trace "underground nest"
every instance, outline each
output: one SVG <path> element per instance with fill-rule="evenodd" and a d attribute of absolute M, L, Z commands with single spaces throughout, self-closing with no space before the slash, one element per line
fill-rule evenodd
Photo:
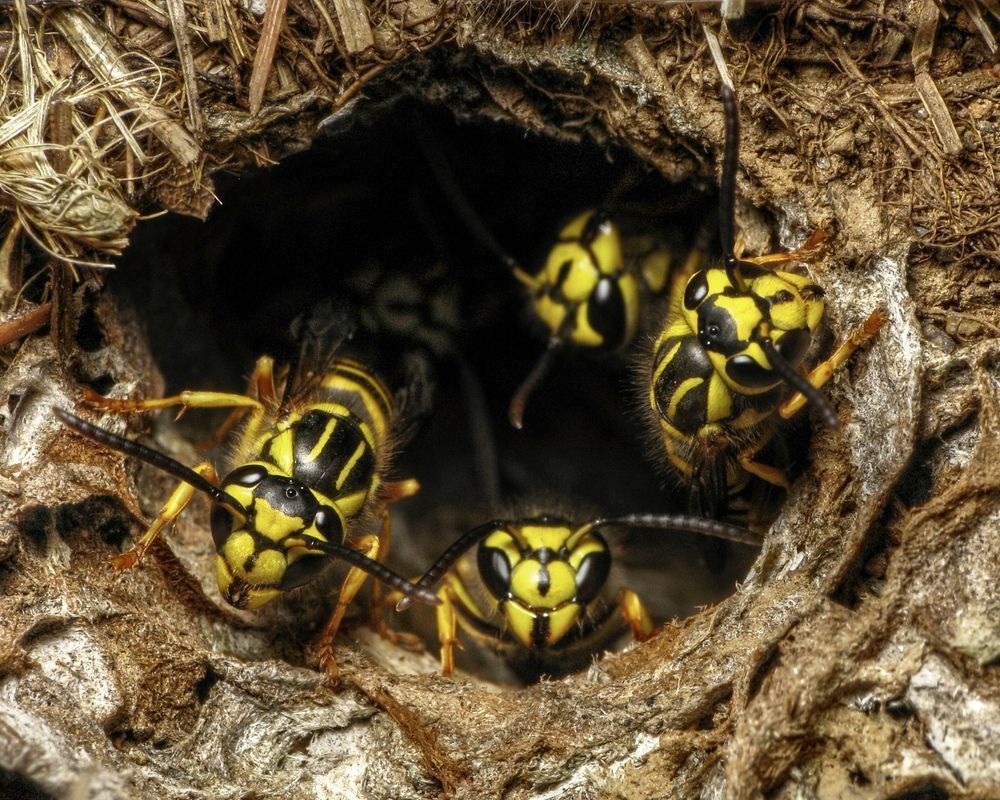
<path fill-rule="evenodd" d="M 614 142 L 674 181 L 710 187 L 723 132 L 716 76 L 695 11 L 651 5 L 579 7 L 273 2 L 258 10 L 221 1 L 194 6 L 123 1 L 88 8 L 13 5 L 0 40 L 5 66 L 0 192 L 10 220 L 3 252 L 7 318 L 20 317 L 29 303 L 52 300 L 50 333 L 7 346 L 2 475 L 3 663 L 0 752 L 5 792 L 22 796 L 278 796 L 732 797 L 987 797 L 997 793 L 1000 726 L 998 564 L 997 237 L 994 209 L 998 114 L 989 29 L 974 3 L 943 24 L 933 2 L 754 8 L 721 39 L 737 85 L 744 130 L 739 187 L 750 244 L 794 246 L 819 227 L 834 237 L 813 275 L 828 293 L 828 325 L 838 338 L 882 303 L 890 322 L 829 392 L 846 424 L 813 433 L 808 460 L 749 574 L 732 597 L 670 625 L 648 644 L 602 659 L 585 673 L 520 689 L 439 677 L 431 659 L 390 647 L 357 629 L 338 649 L 340 686 L 301 664 L 301 642 L 286 619 L 223 616 L 197 583 L 211 549 L 197 507 L 157 557 L 158 566 L 116 575 L 105 560 L 135 527 L 146 494 L 121 456 L 78 441 L 53 421 L 50 406 L 72 406 L 81 382 L 112 382 L 125 394 L 156 394 L 164 387 L 134 320 L 97 293 L 101 275 L 86 268 L 123 250 L 140 212 L 158 206 L 203 217 L 212 205 L 213 174 L 276 161 L 310 145 L 320 125 L 335 132 L 401 94 L 445 105 L 460 119 L 499 119 L 561 141 Z"/>

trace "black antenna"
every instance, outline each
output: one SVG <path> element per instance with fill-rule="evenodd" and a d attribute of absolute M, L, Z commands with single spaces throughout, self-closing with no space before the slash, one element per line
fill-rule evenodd
<path fill-rule="evenodd" d="M 721 95 L 724 109 L 725 131 L 722 170 L 720 183 L 719 234 L 725 267 L 730 281 L 741 291 L 748 291 L 735 252 L 735 210 L 736 176 L 738 163 L 740 128 L 738 108 L 733 88 L 723 80 Z"/>
<path fill-rule="evenodd" d="M 441 602 L 436 593 L 421 585 L 413 583 L 379 562 L 349 547 L 303 535 L 298 535 L 283 541 L 285 547 L 299 545 L 311 550 L 319 550 L 329 555 L 343 560 L 353 566 L 361 569 L 370 574 L 391 588 L 404 593 L 408 601 L 418 600 L 431 605 L 437 605 Z"/>
<path fill-rule="evenodd" d="M 417 586 L 427 589 L 435 585 L 464 553 L 495 530 L 506 528 L 507 523 L 501 520 L 493 520 L 467 532 L 452 544 L 426 572 L 417 582 Z M 411 605 L 412 601 L 411 597 L 403 597 L 396 606 L 396 611 L 403 611 Z"/>
<path fill-rule="evenodd" d="M 502 247 L 474 209 L 456 178 L 450 162 L 442 150 L 432 130 L 422 115 L 415 112 L 412 116 L 418 146 L 431 169 L 440 188 L 447 198 L 453 210 L 481 245 L 493 255 L 499 262 L 512 271 L 522 272 L 519 262 Z"/>
<path fill-rule="evenodd" d="M 821 414 L 824 424 L 831 428 L 839 427 L 839 419 L 829 399 L 815 387 L 782 356 L 768 337 L 762 337 L 758 341 L 773 368 L 785 383 L 804 395 L 807 399 Z"/>
<path fill-rule="evenodd" d="M 162 453 L 139 443 L 126 439 L 88 422 L 54 405 L 52 411 L 64 424 L 81 434 L 103 445 L 139 459 L 171 475 L 205 493 L 217 503 L 234 511 L 244 518 L 248 516 L 247 511 L 240 503 L 211 483 L 205 478 L 190 468 Z"/>
<path fill-rule="evenodd" d="M 600 518 L 590 523 L 591 530 L 611 525 L 640 528 L 650 528 L 668 530 L 678 530 L 696 533 L 756 547 L 761 547 L 763 538 L 747 529 L 714 519 L 684 514 L 651 514 L 639 513 L 610 518 Z"/>
<path fill-rule="evenodd" d="M 556 355 L 565 343 L 563 339 L 553 337 L 548 340 L 547 346 L 532 369 L 516 391 L 511 400 L 508 413 L 509 421 L 515 429 L 519 430 L 523 429 L 523 417 L 526 404 L 531 395 L 548 372 L 554 360 Z"/>

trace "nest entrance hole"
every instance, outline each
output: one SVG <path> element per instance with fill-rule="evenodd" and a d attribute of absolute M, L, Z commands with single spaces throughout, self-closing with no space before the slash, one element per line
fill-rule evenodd
<path fill-rule="evenodd" d="M 405 574 L 419 574 L 461 532 L 492 517 L 546 511 L 582 521 L 592 514 L 686 511 L 687 494 L 665 484 L 650 462 L 635 384 L 634 355 L 594 359 L 578 353 L 560 359 L 529 405 L 525 431 L 515 432 L 505 420 L 509 398 L 544 347 L 544 334 L 531 324 L 522 288 L 467 229 L 415 139 L 416 114 L 447 158 L 470 204 L 502 246 L 530 271 L 537 269 L 561 226 L 578 212 L 600 205 L 628 216 L 632 225 L 670 228 L 683 256 L 702 220 L 713 216 L 715 194 L 665 181 L 629 152 L 583 143 L 556 142 L 498 122 L 456 123 L 448 112 L 403 101 L 375 115 L 361 115 L 344 129 L 276 166 L 218 179 L 220 203 L 206 223 L 172 215 L 142 223 L 108 287 L 118 302 L 133 308 L 147 333 L 168 394 L 189 388 L 241 392 L 257 355 L 287 353 L 288 328 L 294 317 L 327 299 L 357 312 L 358 331 L 345 350 L 371 360 L 392 385 L 405 380 L 401 365 L 410 351 L 423 352 L 434 386 L 434 410 L 397 459 L 394 475 L 420 479 L 421 494 L 394 507 L 393 566 Z M 729 593 L 755 554 L 685 534 L 610 534 L 618 558 L 612 580 L 638 590 L 657 620 L 686 614 Z M 218 419 L 199 411 L 182 420 L 192 440 L 207 434 Z M 495 658 L 462 653 L 458 663 L 496 677 Z M 496 497 L 491 493 L 483 442 L 494 448 Z M 408 614 L 433 642 L 432 615 Z"/>

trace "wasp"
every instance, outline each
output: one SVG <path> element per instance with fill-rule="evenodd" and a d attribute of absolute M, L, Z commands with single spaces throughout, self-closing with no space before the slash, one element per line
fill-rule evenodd
<path fill-rule="evenodd" d="M 578 525 L 561 516 L 537 515 L 510 520 L 496 519 L 470 530 L 453 543 L 416 584 L 429 590 L 442 581 L 436 618 L 442 674 L 452 675 L 458 626 L 475 641 L 500 651 L 511 665 L 524 676 L 562 674 L 584 665 L 598 649 L 608 644 L 627 627 L 636 641 L 646 641 L 656 628 L 641 598 L 633 590 L 622 588 L 610 598 L 607 583 L 612 564 L 611 552 L 602 530 L 616 528 L 646 528 L 684 530 L 760 547 L 761 538 L 747 530 L 722 521 L 686 515 L 635 514 L 614 518 L 599 518 Z M 475 585 L 469 575 L 455 568 L 461 558 L 477 544 Z M 412 598 L 404 597 L 397 605 L 397 611 L 408 607 Z"/>
<path fill-rule="evenodd" d="M 211 530 L 216 549 L 215 570 L 221 596 L 236 609 L 256 609 L 316 578 L 335 557 L 351 565 L 340 587 L 336 605 L 317 641 L 318 660 L 327 673 L 337 673 L 332 644 L 347 608 L 369 574 L 409 598 L 432 604 L 440 603 L 434 593 L 414 585 L 378 561 L 388 546 L 389 520 L 387 505 L 417 491 L 415 480 L 385 481 L 397 412 L 394 398 L 379 378 L 361 363 L 346 357 L 332 358 L 321 372 L 276 371 L 273 357 L 259 357 L 246 394 L 191 390 L 159 399 L 110 399 L 87 389 L 84 401 L 103 410 L 122 413 L 167 408 L 228 408 L 232 410 L 215 438 L 221 439 L 238 424 L 242 425 L 232 451 L 231 468 L 221 481 L 208 460 L 191 469 L 155 450 L 115 435 L 57 407 L 54 412 L 65 425 L 105 446 L 148 463 L 181 481 L 135 546 L 112 560 L 119 570 L 134 566 L 199 490 L 212 499 Z M 382 537 L 366 531 L 379 516 L 382 521 Z"/>
<path fill-rule="evenodd" d="M 606 208 L 589 209 L 578 214 L 562 227 L 538 271 L 527 270 L 497 240 L 468 201 L 445 156 L 425 122 L 416 117 L 418 140 L 444 194 L 472 236 L 527 289 L 532 318 L 548 333 L 547 347 L 514 393 L 508 407 L 509 422 L 521 430 L 527 402 L 550 369 L 558 353 L 568 347 L 597 354 L 620 352 L 633 342 L 653 300 L 664 293 L 674 259 L 672 250 L 660 236 L 624 232 L 622 222 Z"/>
<path fill-rule="evenodd" d="M 512 275 L 528 289 L 534 316 L 548 329 L 548 346 L 513 396 L 509 408 L 509 420 L 516 429 L 522 429 L 524 411 L 528 400 L 549 369 L 556 354 L 567 345 L 597 353 L 619 352 L 633 342 L 649 301 L 665 289 L 672 260 L 670 251 L 653 236 L 624 236 L 620 227 L 606 210 L 592 209 L 578 215 L 562 228 L 541 269 L 532 275 L 515 263 L 511 263 Z"/>
<path fill-rule="evenodd" d="M 880 308 L 874 311 L 831 356 L 805 375 L 798 369 L 824 316 L 823 290 L 806 276 L 775 267 L 812 257 L 826 236 L 817 232 L 801 250 L 746 259 L 737 256 L 735 242 L 735 176 L 738 165 L 739 119 L 733 88 L 723 79 L 722 98 L 725 115 L 725 140 L 720 191 L 719 232 L 723 257 L 721 266 L 699 267 L 699 258 L 688 259 L 689 268 L 672 279 L 665 321 L 653 344 L 644 376 L 647 405 L 670 468 L 691 484 L 701 511 L 717 512 L 730 496 L 742 492 L 754 476 L 772 485 L 788 488 L 788 479 L 780 468 L 754 459 L 775 435 L 778 419 L 789 419 L 808 401 L 831 428 L 840 424 L 834 408 L 819 390 L 857 349 L 876 334 L 886 320 Z"/>

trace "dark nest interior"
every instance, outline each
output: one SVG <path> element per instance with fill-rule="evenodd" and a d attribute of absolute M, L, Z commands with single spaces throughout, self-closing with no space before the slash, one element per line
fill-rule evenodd
<path fill-rule="evenodd" d="M 0 794 L 21 797 L 727 797 L 988 798 L 1000 791 L 1000 601 L 995 590 L 1000 551 L 996 177 L 1000 110 L 990 3 L 729 4 L 725 23 L 715 9 L 656 3 L 533 4 L 301 2 L 183 4 L 119 0 L 86 8 L 15 3 L 0 26 L 0 53 L 11 77 L 0 99 L 2 364 L 0 420 Z M 292 321 L 317 307 L 352 333 L 343 350 L 372 363 L 395 389 L 424 378 L 434 401 L 407 429 L 391 474 L 421 480 L 420 494 L 394 504 L 391 567 L 415 576 L 463 531 L 494 516 L 556 511 L 580 522 L 594 515 L 688 510 L 689 492 L 659 468 L 642 413 L 641 355 L 563 353 L 529 403 L 522 432 L 507 424 L 509 399 L 546 345 L 516 281 L 460 215 L 433 153 L 443 154 L 471 208 L 506 251 L 529 269 L 540 264 L 558 228 L 583 209 L 606 206 L 639 230 L 657 230 L 682 260 L 703 227 L 714 228 L 723 127 L 718 75 L 702 26 L 720 36 L 743 123 L 736 217 L 748 254 L 791 249 L 822 228 L 830 241 L 808 272 L 825 289 L 826 317 L 815 348 L 825 354 L 879 306 L 888 324 L 826 387 L 842 425 L 828 430 L 804 412 L 780 439 L 795 480 L 786 498 L 772 506 L 761 550 L 676 533 L 614 531 L 612 585 L 635 588 L 663 628 L 648 643 L 598 648 L 567 674 L 528 681 L 468 641 L 453 679 L 439 675 L 432 613 L 423 607 L 389 615 L 391 627 L 423 636 L 425 651 L 396 646 L 372 632 L 360 607 L 337 640 L 338 679 L 322 674 L 311 648 L 342 570 L 255 613 L 232 610 L 217 595 L 208 500 L 200 495 L 137 569 L 113 571 L 108 560 L 135 539 L 174 486 L 174 479 L 66 430 L 52 414 L 53 405 L 94 416 L 81 401 L 84 386 L 119 397 L 155 397 L 187 389 L 241 392 L 259 354 L 289 358 Z M 186 414 L 104 415 L 100 423 L 194 465 L 221 412 L 193 409 Z"/>

